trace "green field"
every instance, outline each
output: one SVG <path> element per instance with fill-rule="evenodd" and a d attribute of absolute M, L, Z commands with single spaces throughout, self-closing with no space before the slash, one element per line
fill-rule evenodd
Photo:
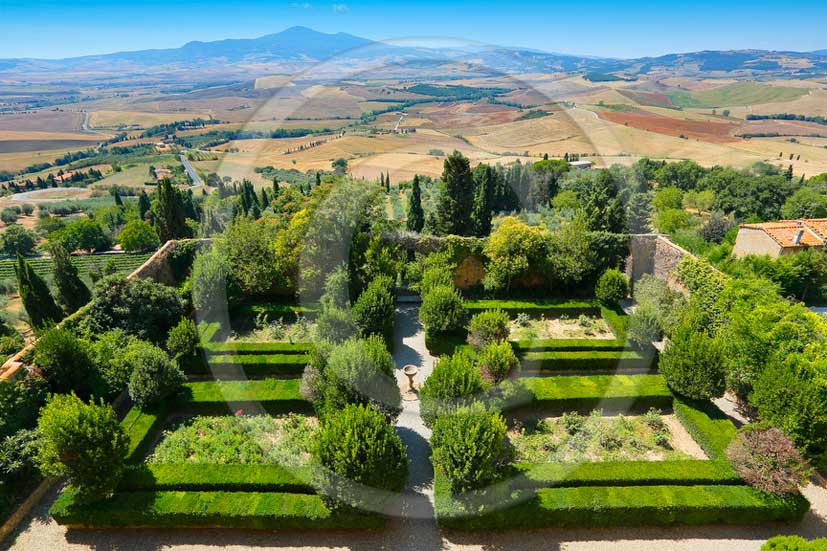
<path fill-rule="evenodd" d="M 87 276 L 91 268 L 96 265 L 102 270 L 107 263 L 111 261 L 117 268 L 119 273 L 130 273 L 141 266 L 153 253 L 124 253 L 122 254 L 87 255 L 71 257 L 73 264 L 77 267 L 81 277 Z M 34 269 L 38 275 L 50 277 L 52 269 L 51 260 L 46 257 L 29 258 L 27 261 Z M 8 279 L 16 277 L 14 267 L 17 261 L 10 259 L 2 259 L 0 263 L 0 279 Z"/>
<path fill-rule="evenodd" d="M 691 108 L 712 108 L 730 106 L 751 105 L 776 102 L 792 101 L 808 93 L 808 89 L 800 88 L 774 86 L 752 82 L 738 82 L 712 89 L 688 92 L 684 91 L 677 91 L 666 93 L 676 107 Z"/>

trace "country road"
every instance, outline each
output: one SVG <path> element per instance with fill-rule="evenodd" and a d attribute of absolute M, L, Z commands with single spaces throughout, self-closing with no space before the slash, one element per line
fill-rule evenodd
<path fill-rule="evenodd" d="M 180 159 L 187 173 L 193 181 L 193 185 L 189 189 L 194 189 L 203 186 L 203 182 L 198 175 L 194 168 L 189 162 L 185 154 L 181 154 Z"/>

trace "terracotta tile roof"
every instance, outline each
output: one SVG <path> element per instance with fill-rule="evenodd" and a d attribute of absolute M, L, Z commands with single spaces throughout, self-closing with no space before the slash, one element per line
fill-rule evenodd
<path fill-rule="evenodd" d="M 756 229 L 764 231 L 775 241 L 785 248 L 816 247 L 824 246 L 827 235 L 827 219 L 803 219 L 801 220 L 785 220 L 752 224 L 741 224 L 740 228 Z M 798 242 L 796 244 L 796 235 L 801 232 Z"/>

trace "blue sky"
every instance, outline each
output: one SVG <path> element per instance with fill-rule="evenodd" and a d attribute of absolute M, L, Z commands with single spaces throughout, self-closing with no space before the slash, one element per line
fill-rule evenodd
<path fill-rule="evenodd" d="M 57 58 L 135 49 L 176 47 L 192 40 L 253 37 L 276 32 L 297 24 L 328 32 L 345 32 L 377 40 L 410 37 L 442 37 L 567 53 L 613 57 L 633 57 L 699 50 L 751 48 L 806 51 L 827 48 L 823 26 L 827 13 L 827 2 L 807 0 L 785 4 L 737 0 L 692 2 L 609 2 L 597 0 L 583 4 L 572 2 L 458 2 L 429 0 L 413 2 L 339 0 L 335 2 L 302 1 L 203 0 L 197 3 L 169 0 L 139 0 L 115 2 L 96 0 L 52 1 L 0 0 L 0 58 L 19 57 Z"/>

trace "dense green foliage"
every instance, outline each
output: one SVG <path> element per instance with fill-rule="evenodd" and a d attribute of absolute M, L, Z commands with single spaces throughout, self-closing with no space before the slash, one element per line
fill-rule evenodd
<path fill-rule="evenodd" d="M 485 486 L 495 478 L 500 460 L 505 447 L 506 426 L 502 418 L 498 413 L 488 410 L 479 403 L 468 405 L 436 418 L 431 439 L 432 453 L 432 460 L 436 469 L 447 477 L 454 492 L 461 492 Z"/>
<path fill-rule="evenodd" d="M 123 250 L 130 252 L 138 252 L 150 250 L 156 248 L 158 244 L 158 237 L 156 231 L 150 224 L 143 220 L 131 220 L 125 224 L 117 236 Z"/>
<path fill-rule="evenodd" d="M 381 276 L 372 280 L 364 291 L 355 302 L 352 309 L 353 317 L 363 336 L 378 335 L 383 337 L 388 344 L 393 342 L 394 307 L 393 282 L 387 277 Z"/>
<path fill-rule="evenodd" d="M 63 313 L 55 302 L 45 282 L 22 257 L 18 255 L 16 270 L 18 292 L 33 328 L 38 329 L 57 323 L 62 319 Z"/>
<path fill-rule="evenodd" d="M 809 541 L 799 536 L 777 536 L 769 539 L 761 548 L 761 551 L 824 551 L 827 547 L 827 539 L 823 538 L 814 539 Z"/>
<path fill-rule="evenodd" d="M 599 278 L 595 287 L 595 297 L 602 303 L 606 305 L 612 306 L 616 304 L 621 300 L 625 299 L 629 292 L 628 283 L 625 276 L 620 270 L 614 269 L 608 269 Z"/>
<path fill-rule="evenodd" d="M 508 339 L 510 332 L 510 320 L 508 314 L 501 310 L 493 309 L 495 310 L 484 310 L 473 315 L 468 326 L 468 341 L 474 348 L 479 350 L 491 343 L 506 340 Z"/>
<path fill-rule="evenodd" d="M 130 397 L 135 404 L 142 406 L 154 404 L 177 389 L 185 380 L 184 374 L 176 364 L 170 361 L 166 353 L 161 349 L 149 343 L 142 343 L 138 346 L 130 347 L 127 363 L 132 366 L 128 387 Z"/>
<path fill-rule="evenodd" d="M 76 267 L 72 262 L 68 250 L 60 243 L 54 243 L 49 248 L 53 264 L 53 278 L 57 292 L 57 299 L 69 315 L 90 302 L 92 295 L 88 288 L 80 278 Z"/>
<path fill-rule="evenodd" d="M 323 423 L 314 451 L 314 457 L 324 469 L 321 482 L 323 490 L 329 497 L 353 506 L 365 505 L 377 499 L 373 489 L 395 492 L 401 491 L 407 479 L 407 459 L 404 445 L 383 414 L 369 406 L 349 405 Z"/>
<path fill-rule="evenodd" d="M 706 399 L 721 397 L 725 390 L 724 372 L 723 368 L 724 358 L 720 344 L 713 338 L 702 332 L 693 331 L 691 327 L 681 326 L 675 332 L 660 357 L 660 369 L 671 389 L 679 395 L 694 399 Z"/>
<path fill-rule="evenodd" d="M 426 425 L 432 426 L 437 417 L 462 405 L 466 405 L 481 397 L 485 387 L 479 370 L 470 356 L 460 351 L 451 356 L 443 356 L 436 364 L 420 390 L 420 413 Z"/>
<path fill-rule="evenodd" d="M 183 314 L 183 304 L 178 294 L 174 288 L 145 279 L 128 279 L 115 275 L 104 278 L 95 286 L 94 297 L 80 324 L 82 329 L 92 334 L 100 333 L 110 329 L 121 329 L 127 333 L 155 343 L 164 342 L 170 329 L 180 320 Z"/>
<path fill-rule="evenodd" d="M 174 357 L 181 355 L 188 356 L 192 356 L 196 354 L 199 343 L 199 336 L 194 321 L 188 318 L 182 318 L 175 327 L 171 329 L 167 337 L 166 343 L 166 347 L 170 354 Z"/>
<path fill-rule="evenodd" d="M 419 313 L 419 318 L 427 331 L 434 334 L 455 332 L 464 327 L 467 315 L 462 299 L 458 291 L 451 286 L 444 285 L 431 288 L 423 297 Z"/>
<path fill-rule="evenodd" d="M 121 476 L 127 451 L 128 441 L 110 407 L 102 402 L 85 404 L 74 395 L 54 395 L 42 410 L 37 426 L 43 435 L 43 444 L 40 450 L 39 461 L 41 469 L 48 474 L 68 476 L 70 483 L 76 488 L 80 501 L 91 501 L 104 497 L 113 491 Z"/>
<path fill-rule="evenodd" d="M 481 352 L 479 358 L 479 368 L 485 380 L 498 383 L 507 378 L 519 367 L 520 363 L 510 343 L 504 340 L 489 343 Z"/>
<path fill-rule="evenodd" d="M 89 397 L 96 388 L 97 373 L 92 365 L 87 344 L 70 331 L 65 329 L 53 329 L 44 333 L 36 343 L 34 357 L 34 362 L 42 371 L 48 383 L 50 391 L 57 393 L 68 393 L 73 391 L 85 398 Z"/>

